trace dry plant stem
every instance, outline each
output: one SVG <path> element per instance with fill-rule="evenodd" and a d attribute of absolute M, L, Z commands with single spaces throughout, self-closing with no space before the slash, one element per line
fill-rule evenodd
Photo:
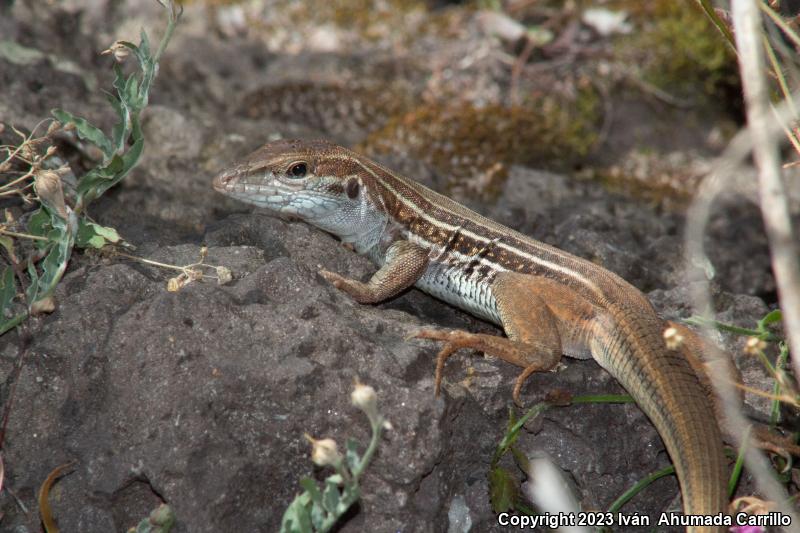
<path fill-rule="evenodd" d="M 752 136 L 754 158 L 758 168 L 761 211 L 770 245 L 774 273 L 786 332 L 791 352 L 796 355 L 793 361 L 795 374 L 800 376 L 800 266 L 793 237 L 789 209 L 781 173 L 781 164 L 778 146 L 769 134 L 770 112 L 769 89 L 764 75 L 765 65 L 761 37 L 763 29 L 757 0 L 737 0 L 732 3 L 732 12 L 746 107 L 748 126 Z"/>
<path fill-rule="evenodd" d="M 184 266 L 173 265 L 155 261 L 131 255 L 115 250 L 111 252 L 116 255 L 120 256 L 146 264 L 172 270 L 176 270 L 185 273 L 189 272 L 193 267 L 212 268 L 216 267 L 199 262 Z M 202 277 L 212 279 L 216 276 L 207 275 L 203 274 Z"/>
<path fill-rule="evenodd" d="M 44 237 L 20 233 L 0 228 L 0 234 L 8 235 L 13 237 L 30 239 L 33 240 L 47 241 L 48 239 Z"/>
<path fill-rule="evenodd" d="M 709 262 L 703 247 L 705 229 L 709 221 L 713 202 L 724 191 L 742 190 L 742 183 L 738 180 L 744 172 L 743 163 L 753 149 L 749 130 L 742 130 L 731 141 L 723 154 L 715 163 L 713 173 L 705 177 L 688 212 L 685 238 L 687 275 L 698 270 L 704 271 Z M 768 459 L 754 446 L 747 446 L 744 460 L 748 470 L 754 477 L 758 491 L 766 498 L 777 503 L 777 510 L 791 517 L 792 524 L 787 531 L 800 532 L 797 515 L 787 502 L 786 492 L 774 477 L 774 473 Z M 709 366 L 709 375 L 719 398 L 726 422 L 732 428 L 744 428 L 749 424 L 740 410 L 738 397 L 724 372 L 715 366 Z M 695 313 L 710 319 L 712 307 L 708 282 L 692 283 L 691 297 Z M 775 121 L 768 124 L 770 140 L 777 143 L 782 135 L 782 126 Z M 733 431 L 734 445 L 740 449 L 743 444 L 740 431 Z M 789 111 L 789 105 L 785 102 L 778 107 L 779 114 L 783 115 Z M 708 325 L 702 328 L 710 333 Z M 702 275 L 698 276 L 689 276 L 705 279 Z"/>

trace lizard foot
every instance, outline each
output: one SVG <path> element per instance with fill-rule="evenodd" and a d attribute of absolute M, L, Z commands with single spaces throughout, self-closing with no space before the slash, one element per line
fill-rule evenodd
<path fill-rule="evenodd" d="M 341 289 L 347 285 L 347 279 L 340 275 L 336 273 L 322 269 L 317 272 L 337 289 Z"/>
<path fill-rule="evenodd" d="M 435 375 L 435 395 L 439 396 L 442 378 L 443 368 L 446 360 L 455 352 L 463 348 L 472 348 L 481 345 L 481 340 L 479 336 L 465 331 L 457 330 L 445 330 L 423 329 L 412 334 L 407 338 L 417 338 L 441 341 L 445 343 L 437 355 Z"/>

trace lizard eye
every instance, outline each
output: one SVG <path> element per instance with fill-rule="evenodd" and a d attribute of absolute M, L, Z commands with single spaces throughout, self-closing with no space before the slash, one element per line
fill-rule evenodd
<path fill-rule="evenodd" d="M 289 177 L 298 179 L 306 176 L 308 169 L 307 163 L 300 161 L 292 164 L 288 169 L 287 173 Z"/>

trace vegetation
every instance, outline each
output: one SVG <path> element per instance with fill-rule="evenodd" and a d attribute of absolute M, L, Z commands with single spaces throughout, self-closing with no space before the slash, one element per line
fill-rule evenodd
<path fill-rule="evenodd" d="M 17 131 L 22 140 L 18 146 L 1 146 L 7 155 L 0 164 L 0 194 L 7 196 L 18 195 L 25 200 L 40 205 L 26 221 L 8 220 L 0 226 L 0 244 L 6 251 L 11 264 L 0 271 L 0 334 L 7 332 L 29 316 L 52 311 L 55 306 L 53 294 L 66 269 L 74 248 L 101 248 L 107 244 L 120 242 L 120 237 L 115 229 L 99 225 L 92 221 L 87 210 L 90 204 L 127 176 L 137 163 L 143 151 L 145 142 L 140 125 L 140 114 L 147 105 L 151 87 L 156 75 L 159 61 L 172 35 L 181 13 L 170 0 L 165 0 L 164 7 L 168 16 L 167 29 L 158 49 L 152 54 L 147 33 L 142 29 L 140 45 L 122 41 L 115 42 L 106 52 L 115 56 L 113 93 L 108 93 L 108 99 L 118 118 L 109 135 L 85 119 L 62 109 L 52 110 L 56 121 L 52 122 L 43 136 L 36 137 L 37 127 L 29 136 Z M 71 175 L 68 165 L 51 168 L 57 150 L 51 144 L 54 135 L 60 131 L 71 132 L 99 152 L 100 163 L 73 181 L 62 179 Z M 121 64 L 131 53 L 136 58 L 140 70 L 126 76 Z M 33 241 L 33 247 L 26 249 L 18 243 L 22 239 Z"/>
<path fill-rule="evenodd" d="M 321 491 L 317 482 L 310 478 L 301 478 L 300 483 L 305 490 L 295 498 L 284 513 L 280 533 L 305 533 L 330 531 L 336 523 L 360 497 L 360 488 L 359 481 L 377 449 L 383 430 L 392 428 L 379 412 L 377 406 L 377 395 L 372 387 L 357 382 L 351 395 L 352 403 L 366 414 L 370 422 L 372 437 L 368 446 L 363 455 L 358 454 L 358 443 L 352 439 L 348 440 L 344 458 L 339 452 L 336 442 L 331 439 L 315 439 L 306 434 L 306 437 L 312 445 L 312 461 L 317 465 L 323 467 L 331 467 L 336 471 L 324 480 L 324 487 Z"/>

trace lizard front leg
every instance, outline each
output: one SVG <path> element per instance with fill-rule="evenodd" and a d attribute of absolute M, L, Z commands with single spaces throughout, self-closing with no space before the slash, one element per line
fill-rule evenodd
<path fill-rule="evenodd" d="M 515 403 L 519 404 L 519 395 L 524 382 L 533 372 L 550 370 L 556 366 L 563 353 L 573 351 L 578 344 L 576 340 L 581 333 L 580 329 L 559 328 L 562 318 L 553 310 L 572 309 L 580 313 L 589 321 L 594 309 L 563 286 L 544 278 L 514 273 L 500 273 L 492 284 L 492 292 L 496 300 L 503 328 L 508 338 L 456 330 L 441 330 L 423 329 L 411 337 L 439 340 L 445 343 L 438 355 L 435 379 L 437 395 L 442 377 L 442 371 L 445 360 L 459 349 L 469 348 L 478 350 L 523 368 L 514 385 L 513 396 Z M 542 294 L 548 294 L 547 299 L 543 298 Z"/>
<path fill-rule="evenodd" d="M 357 303 L 368 304 L 378 303 L 397 295 L 404 290 L 412 286 L 424 273 L 429 263 L 428 252 L 424 248 L 404 240 L 397 240 L 387 250 L 384 264 L 366 283 L 351 279 L 326 270 L 321 270 L 320 274 L 334 286 L 351 296 Z"/>

